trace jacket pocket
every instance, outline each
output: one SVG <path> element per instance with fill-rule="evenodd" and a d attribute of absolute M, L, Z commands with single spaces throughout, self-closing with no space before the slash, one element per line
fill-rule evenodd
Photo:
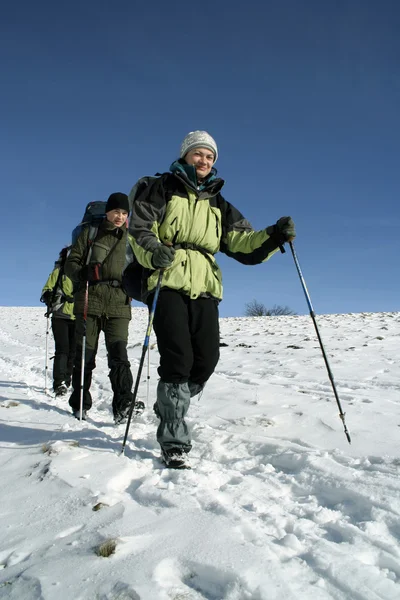
<path fill-rule="evenodd" d="M 219 250 L 222 231 L 221 213 L 218 208 L 210 207 L 211 215 L 210 222 L 209 220 L 210 233 L 214 239 L 213 238 L 212 244 L 214 247 L 214 254 Z M 213 220 L 213 228 L 212 225 L 211 218 Z M 211 238 L 210 241 L 211 243 Z"/>
<path fill-rule="evenodd" d="M 161 241 L 166 242 L 173 242 L 174 238 L 176 234 L 179 229 L 178 217 L 176 215 L 172 220 L 165 225 L 165 228 L 163 225 L 163 232 L 161 237 Z"/>

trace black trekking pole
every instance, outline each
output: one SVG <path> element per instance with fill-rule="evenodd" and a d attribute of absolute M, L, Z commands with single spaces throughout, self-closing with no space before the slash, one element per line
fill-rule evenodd
<path fill-rule="evenodd" d="M 48 348 L 49 328 L 49 324 L 50 310 L 49 307 L 46 313 L 45 312 L 46 320 L 46 328 L 45 349 L 45 394 L 48 395 L 48 389 L 47 385 L 48 379 Z"/>
<path fill-rule="evenodd" d="M 124 453 L 132 416 L 135 405 L 141 375 L 147 350 L 148 350 L 149 342 L 157 303 L 161 287 L 164 269 L 161 269 L 159 273 L 158 278 L 151 309 L 149 316 L 147 329 L 144 341 L 136 380 L 131 405 L 129 411 L 125 434 L 120 453 L 120 455 Z"/>
<path fill-rule="evenodd" d="M 83 315 L 83 329 L 82 344 L 81 367 L 80 394 L 80 401 L 79 420 L 82 421 L 83 417 L 83 406 L 84 386 L 85 366 L 86 344 L 87 320 L 88 305 L 89 283 L 90 282 L 86 281 L 85 288 L 84 310 Z"/>
<path fill-rule="evenodd" d="M 302 273 L 294 247 L 293 242 L 290 241 L 289 244 L 302 287 L 304 292 L 316 332 L 329 377 L 332 387 L 339 411 L 339 416 L 343 423 L 344 428 L 344 432 L 350 445 L 351 443 L 351 439 L 345 421 L 345 414 L 342 409 L 334 380 L 323 344 L 315 317 L 315 313 L 312 304 Z"/>
<path fill-rule="evenodd" d="M 87 326 L 87 319 L 89 296 L 89 281 L 87 280 L 85 284 L 84 311 L 83 309 L 83 327 L 82 344 L 81 367 L 80 394 L 80 401 L 79 420 L 82 421 L 83 419 L 83 407 L 84 385 L 85 368 L 86 348 Z M 93 239 L 90 239 L 90 234 L 89 232 L 88 246 L 89 244 L 88 252 L 85 263 L 87 266 L 90 262 L 93 248 Z"/>

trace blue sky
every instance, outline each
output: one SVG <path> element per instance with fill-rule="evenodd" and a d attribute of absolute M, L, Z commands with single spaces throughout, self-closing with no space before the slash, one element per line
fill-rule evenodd
<path fill-rule="evenodd" d="M 107 198 L 114 191 L 128 192 L 139 177 L 167 170 L 188 130 L 207 129 L 219 145 L 218 173 L 225 181 L 224 196 L 245 214 L 256 230 L 274 223 L 282 215 L 292 215 L 297 227 L 296 249 L 316 313 L 330 313 L 399 310 L 400 284 L 399 270 L 400 188 L 400 4 L 395 0 L 292 0 L 237 3 L 205 0 L 201 3 L 109 1 L 31 2 L 14 0 L 3 7 L 0 28 L 1 75 L 0 120 L 1 203 L 4 222 L 0 239 L 1 305 L 38 305 L 41 289 L 62 246 L 69 242 L 71 229 L 79 222 L 88 201 Z M 225 296 L 221 308 L 221 316 L 243 315 L 245 303 L 255 298 L 266 305 L 285 304 L 300 314 L 308 311 L 290 251 L 256 267 L 245 267 L 222 255 L 217 256 L 224 273 Z"/>

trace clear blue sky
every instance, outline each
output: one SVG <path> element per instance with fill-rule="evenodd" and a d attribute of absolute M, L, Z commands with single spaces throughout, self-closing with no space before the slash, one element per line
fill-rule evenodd
<path fill-rule="evenodd" d="M 223 195 L 246 215 L 255 229 L 262 229 L 288 213 L 295 219 L 298 232 L 296 248 L 316 313 L 328 313 L 400 310 L 400 277 L 398 239 L 400 227 L 400 3 L 396 0 L 300 0 L 230 2 L 205 0 L 200 3 L 119 0 L 109 1 L 30 2 L 16 0 L 3 5 L 0 26 L 0 50 L 2 58 L 0 109 L 1 212 L 3 219 L 0 246 L 1 305 L 38 305 L 41 289 L 63 244 L 69 243 L 71 230 L 79 221 L 88 200 L 106 199 L 112 191 L 128 192 L 138 177 L 166 170 L 178 154 L 180 142 L 189 130 L 207 129 L 219 145 L 218 173 L 226 182 Z M 245 303 L 255 298 L 268 306 L 283 304 L 302 314 L 308 310 L 290 252 L 257 267 L 245 267 L 220 254 L 218 258 L 224 274 L 225 297 L 221 307 L 221 316 L 242 315 Z"/>

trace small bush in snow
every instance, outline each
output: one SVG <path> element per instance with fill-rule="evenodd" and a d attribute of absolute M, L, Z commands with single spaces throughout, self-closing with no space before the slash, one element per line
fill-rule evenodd
<path fill-rule="evenodd" d="M 117 543 L 115 539 L 109 539 L 104 542 L 94 549 L 97 556 L 104 557 L 108 557 L 115 553 Z"/>

